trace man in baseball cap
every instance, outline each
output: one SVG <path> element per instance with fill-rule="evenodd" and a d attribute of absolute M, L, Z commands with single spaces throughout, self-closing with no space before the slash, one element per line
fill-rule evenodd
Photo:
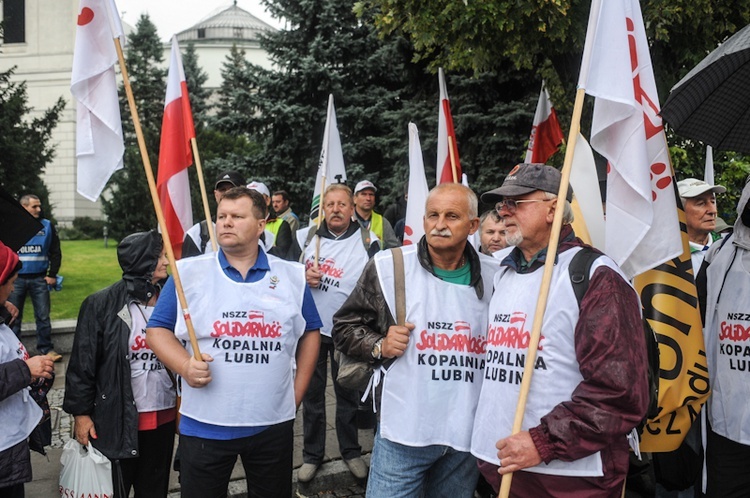
<path fill-rule="evenodd" d="M 629 452 L 626 437 L 645 415 L 648 398 L 647 367 L 638 296 L 610 258 L 595 253 L 588 288 L 580 302 L 576 299 L 570 272 L 574 257 L 588 250 L 572 229 L 567 199 L 556 254 L 548 254 L 561 174 L 548 165 L 527 163 L 514 167 L 500 187 L 482 195 L 482 201 L 493 203 L 506 225 L 506 242 L 515 246 L 500 263 L 502 269 L 495 274 L 493 294 L 489 306 L 484 377 L 473 425 L 471 451 L 479 460 L 479 469 L 497 492 L 501 474 L 514 473 L 512 496 L 619 496 L 627 475 Z M 543 334 L 534 364 L 534 379 L 527 399 L 523 431 L 513 434 L 515 405 L 507 401 L 518 399 L 530 327 L 534 320 L 546 259 L 554 258 L 555 265 L 542 327 Z M 628 375 L 622 375 L 622 365 L 628 365 Z M 566 198 L 573 198 L 569 188 Z"/>
<path fill-rule="evenodd" d="M 389 221 L 374 211 L 374 206 L 376 202 L 376 187 L 370 180 L 363 180 L 356 184 L 354 191 L 355 218 L 365 230 L 370 230 L 376 234 L 381 242 L 381 248 L 386 249 L 396 247 L 400 245 L 393 229 Z"/>
<path fill-rule="evenodd" d="M 215 251 L 210 241 L 210 232 L 215 228 L 213 222 L 209 228 L 207 220 L 203 219 L 188 230 L 185 234 L 182 247 L 182 258 L 190 257 Z M 237 186 L 244 186 L 246 181 L 242 174 L 233 170 L 228 170 L 219 173 L 215 180 L 214 195 L 217 205 L 226 191 Z"/>
<path fill-rule="evenodd" d="M 222 192 L 230 188 L 245 185 L 245 179 L 239 172 L 231 170 L 222 172 L 218 175 L 215 184 L 215 196 L 217 195 L 217 191 Z"/>
<path fill-rule="evenodd" d="M 557 195 L 559 189 L 561 178 L 561 173 L 553 167 L 544 164 L 528 163 L 523 163 L 515 166 L 507 175 L 501 187 L 482 194 L 481 198 L 482 202 L 489 203 L 500 201 L 505 197 L 521 196 L 538 190 Z M 570 203 L 572 200 L 572 189 L 569 184 L 567 192 L 566 199 Z"/>
<path fill-rule="evenodd" d="M 701 180 L 694 178 L 688 178 L 677 182 L 680 197 L 684 208 L 694 276 L 697 275 L 706 252 L 713 242 L 719 239 L 720 235 L 715 233 L 717 213 L 715 193 L 721 194 L 726 192 L 726 187 L 719 185 L 711 185 Z"/>

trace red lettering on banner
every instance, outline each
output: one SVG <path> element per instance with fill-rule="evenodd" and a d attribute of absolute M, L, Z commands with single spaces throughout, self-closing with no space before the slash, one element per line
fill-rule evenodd
<path fill-rule="evenodd" d="M 659 114 L 658 104 L 654 103 L 658 100 L 648 95 L 641 83 L 640 73 L 638 71 L 639 66 L 637 41 L 634 35 L 635 25 L 632 19 L 626 17 L 626 23 L 628 35 L 628 44 L 630 52 L 631 69 L 633 74 L 634 100 L 640 104 L 643 110 L 644 126 L 647 141 L 663 132 L 663 124 Z M 672 182 L 671 169 L 666 167 L 665 163 L 655 163 L 650 166 L 652 186 L 655 187 L 656 191 L 652 190 L 652 200 L 656 201 L 657 195 L 657 191 L 669 189 Z M 654 182 L 654 176 L 658 178 Z M 668 175 L 663 173 L 668 171 Z"/>
<path fill-rule="evenodd" d="M 259 321 L 224 321 L 218 320 L 213 323 L 214 331 L 209 334 L 213 337 L 219 337 L 223 336 L 234 337 L 243 336 L 261 338 L 278 338 L 282 335 L 280 322 L 273 322 L 269 324 Z"/>
<path fill-rule="evenodd" d="M 499 347 L 507 347 L 517 349 L 527 349 L 530 342 L 530 332 L 524 330 L 526 319 L 526 314 L 515 312 L 510 319 L 510 325 L 506 327 L 492 324 L 488 327 L 488 331 L 486 340 L 487 344 Z M 538 350 L 543 350 L 542 342 L 545 336 L 541 335 Z"/>
<path fill-rule="evenodd" d="M 740 324 L 734 324 L 723 321 L 720 326 L 720 331 L 719 340 L 727 340 L 737 342 L 750 340 L 750 326 L 744 327 Z"/>
<path fill-rule="evenodd" d="M 486 353 L 486 342 L 484 337 L 472 337 L 462 334 L 457 334 L 451 335 L 443 333 L 431 333 L 424 329 L 420 335 L 420 341 L 415 347 L 421 351 L 427 349 L 437 351 L 455 351 L 482 354 Z"/>
<path fill-rule="evenodd" d="M 136 336 L 134 342 L 134 343 L 131 347 L 132 352 L 133 351 L 138 351 L 143 349 L 147 349 L 150 350 L 150 347 L 147 345 L 145 337 L 141 336 Z"/>
<path fill-rule="evenodd" d="M 325 258 L 320 258 L 318 268 L 320 272 L 324 275 L 328 275 L 334 278 L 339 279 L 343 278 L 344 274 L 344 268 L 338 268 L 334 265 L 336 264 L 335 259 Z M 306 263 L 306 270 L 313 266 L 312 260 L 308 260 Z"/>

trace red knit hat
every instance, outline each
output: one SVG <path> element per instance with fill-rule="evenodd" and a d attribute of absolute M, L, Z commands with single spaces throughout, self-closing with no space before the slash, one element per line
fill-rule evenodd
<path fill-rule="evenodd" d="M 11 249 L 1 242 L 0 243 L 0 285 L 4 285 L 13 271 L 17 266 L 19 259 L 18 255 Z"/>

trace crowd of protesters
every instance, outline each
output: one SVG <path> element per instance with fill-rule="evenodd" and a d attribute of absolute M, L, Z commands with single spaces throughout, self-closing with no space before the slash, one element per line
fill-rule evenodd
<path fill-rule="evenodd" d="M 481 195 L 481 201 L 492 208 L 479 216 L 479 199 L 468 186 L 439 184 L 427 196 L 423 221 L 425 235 L 417 244 L 401 247 L 407 195 L 381 216 L 375 211 L 377 186 L 369 181 L 329 186 L 322 195 L 322 223 L 301 228 L 284 189 L 275 191 L 234 171 L 221 172 L 213 186 L 218 209 L 213 223 L 200 222 L 186 233 L 178 268 L 182 288 L 169 275 L 161 238 L 156 230 L 128 235 L 117 249 L 123 279 L 85 299 L 81 307 L 66 379 L 64 410 L 75 417 L 75 439 L 83 445 L 91 444 L 111 460 L 115 496 L 166 497 L 176 430 L 182 497 L 226 496 L 231 471 L 240 456 L 251 496 L 288 498 L 292 492 L 293 419 L 303 407 L 303 464 L 296 476 L 301 483 L 315 479 L 325 453 L 326 416 L 325 391 L 329 362 L 336 401 L 334 425 L 340 454 L 353 475 L 367 484 L 367 497 L 474 497 L 480 481 L 497 493 L 503 475 L 513 473 L 510 497 L 619 497 L 624 492 L 631 454 L 628 440 L 645 415 L 650 395 L 639 295 L 612 259 L 580 241 L 573 230 L 572 190 L 559 202 L 560 172 L 549 165 L 524 163 L 513 168 L 500 186 Z M 743 467 L 750 453 L 748 359 L 744 351 L 750 313 L 750 185 L 742 192 L 733 229 L 717 234 L 716 196 L 727 190 L 690 177 L 678 183 L 703 314 L 711 389 L 703 444 L 699 427 L 683 443 L 706 457 L 707 497 L 749 496 L 750 478 Z M 53 378 L 56 355 L 29 356 L 8 325 L 19 315 L 8 300 L 26 262 L 0 243 L 0 294 L 4 323 L 0 327 L 0 373 L 3 378 L 0 403 L 0 497 L 23 497 L 23 483 L 32 479 L 27 439 L 43 417 L 38 405 L 28 402 L 28 386 Z M 513 433 L 514 419 L 546 260 L 551 257 L 555 263 L 521 431 Z M 368 468 L 358 442 L 356 417 L 363 405 L 377 412 L 373 454 Z M 342 359 L 371 367 L 368 387 L 354 390 L 337 382 Z M 586 292 L 578 297 L 568 270 L 582 255 L 592 258 Z M 657 484 L 656 496 L 702 496 L 701 481 L 676 492 Z M 553 233 L 556 210 L 563 210 L 561 232 Z M 179 292 L 189 304 L 190 316 L 183 313 Z M 51 344 L 44 338 L 38 352 L 51 352 Z M 555 253 L 547 253 L 552 238 L 560 240 Z"/>

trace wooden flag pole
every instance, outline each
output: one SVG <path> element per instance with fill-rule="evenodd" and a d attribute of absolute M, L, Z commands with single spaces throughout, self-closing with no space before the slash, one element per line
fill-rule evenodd
<path fill-rule="evenodd" d="M 532 379 L 541 332 L 542 325 L 546 308 L 559 241 L 564 209 L 570 177 L 575 147 L 580 128 L 580 121 L 585 94 L 585 87 L 577 90 L 564 164 L 561 173 L 562 175 L 544 268 L 543 278 L 535 311 L 534 318 L 514 420 L 512 434 L 516 434 L 521 431 L 525 410 Z M 508 498 L 513 473 L 503 475 L 498 498 Z"/>
<path fill-rule="evenodd" d="M 185 320 L 195 359 L 202 362 L 201 355 L 179 275 L 175 262 L 175 258 L 157 191 L 151 164 L 148 155 L 142 129 L 140 123 L 135 102 L 126 67 L 120 40 L 117 36 L 114 40 L 127 98 L 146 175 L 152 200 L 163 240 L 164 245 L 171 269 L 174 282 L 183 316 Z"/>
<path fill-rule="evenodd" d="M 456 154 L 454 149 L 455 145 L 452 135 L 448 135 L 449 154 L 451 163 L 453 182 L 458 184 L 461 180 L 457 178 Z"/>
<path fill-rule="evenodd" d="M 319 200 L 319 204 L 318 208 L 319 210 L 317 220 L 316 231 L 320 229 L 321 224 L 324 217 L 323 205 L 325 188 L 326 184 L 326 176 L 322 174 L 321 179 L 321 190 Z M 317 236 L 316 245 L 315 255 L 314 260 L 314 267 L 317 272 L 319 268 L 319 261 L 318 263 L 320 248 L 320 242 L 321 244 L 320 236 Z"/>
<path fill-rule="evenodd" d="M 197 145 L 197 141 L 195 137 L 190 139 L 192 150 L 196 165 L 196 170 L 199 181 L 200 189 L 207 227 L 212 247 L 214 252 L 218 252 L 218 245 L 216 240 L 215 231 L 213 227 L 213 223 L 211 218 L 204 178 L 201 162 Z"/>

